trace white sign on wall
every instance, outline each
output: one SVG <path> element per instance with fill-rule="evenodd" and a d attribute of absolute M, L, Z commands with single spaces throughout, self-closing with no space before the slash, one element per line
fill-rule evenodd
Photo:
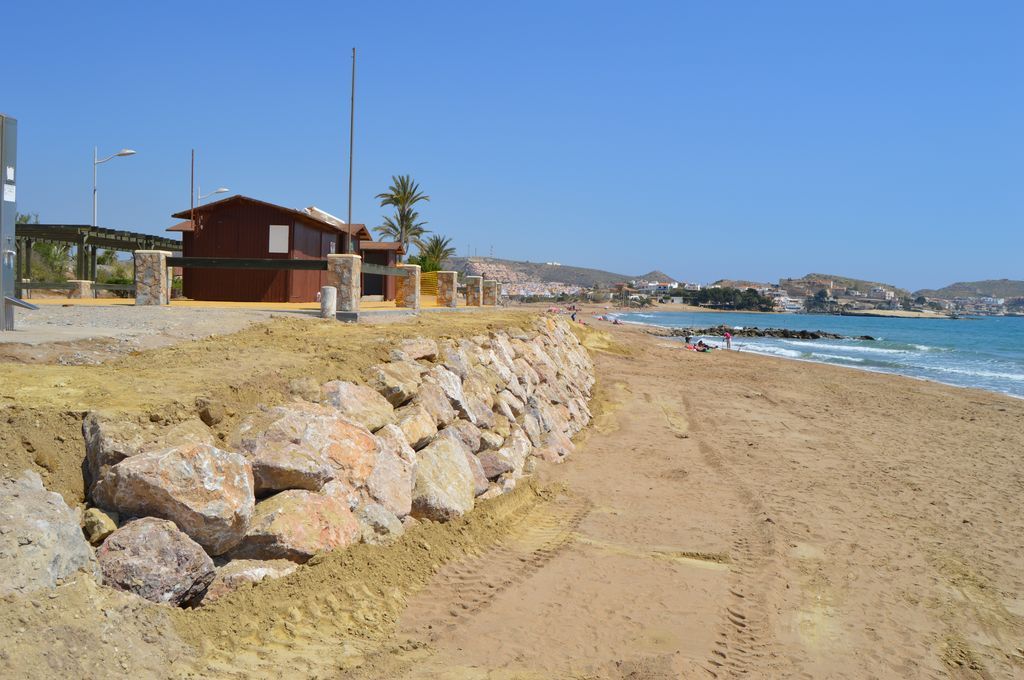
<path fill-rule="evenodd" d="M 269 240 L 268 253 L 283 253 L 287 254 L 289 251 L 289 225 L 269 225 Z"/>

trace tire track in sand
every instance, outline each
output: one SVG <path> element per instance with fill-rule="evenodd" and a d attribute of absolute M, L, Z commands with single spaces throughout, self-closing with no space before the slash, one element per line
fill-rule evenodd
<path fill-rule="evenodd" d="M 703 667 L 712 678 L 736 678 L 761 675 L 771 667 L 775 642 L 770 620 L 766 585 L 772 577 L 775 546 L 773 523 L 758 495 L 728 467 L 721 454 L 702 437 L 700 422 L 686 417 L 692 410 L 688 397 L 684 393 L 679 397 L 686 413 L 666 417 L 673 428 L 678 428 L 680 420 L 685 421 L 683 432 L 694 436 L 702 460 L 707 467 L 721 477 L 740 500 L 747 519 L 733 530 L 731 583 L 728 602 L 723 603 L 715 646 Z"/>
<path fill-rule="evenodd" d="M 590 503 L 580 496 L 564 493 L 550 502 L 538 505 L 502 540 L 479 556 L 449 564 L 442 568 L 427 587 L 411 599 L 399 625 L 399 636 L 432 643 L 486 609 L 499 594 L 524 582 L 540 569 L 568 544 L 574 541 L 577 528 L 590 509 Z"/>

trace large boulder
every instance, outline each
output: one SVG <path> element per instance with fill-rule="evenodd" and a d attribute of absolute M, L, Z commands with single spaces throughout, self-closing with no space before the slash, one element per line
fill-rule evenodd
<path fill-rule="evenodd" d="M 465 452 L 466 458 L 473 476 L 474 488 L 474 496 L 479 496 L 488 490 L 489 486 L 489 481 L 486 475 L 481 462 L 477 457 L 467 449 Z"/>
<path fill-rule="evenodd" d="M 403 354 L 414 360 L 419 359 L 424 359 L 432 361 L 436 359 L 438 355 L 438 343 L 434 340 L 422 337 L 417 337 L 403 340 L 398 345 L 397 350 Z"/>
<path fill-rule="evenodd" d="M 102 571 L 104 583 L 117 589 L 134 593 L 150 601 L 175 605 L 184 605 L 196 600 L 203 594 L 214 578 L 214 564 L 202 547 L 177 528 L 173 522 L 152 517 L 148 517 L 130 522 L 111 534 L 97 550 L 97 557 Z"/>
<path fill-rule="evenodd" d="M 457 375 L 442 366 L 434 366 L 426 375 L 424 379 L 429 383 L 434 384 L 441 388 L 451 404 L 458 413 L 465 417 L 467 413 L 467 408 L 466 397 L 463 391 L 462 381 Z"/>
<path fill-rule="evenodd" d="M 516 358 L 516 353 L 507 334 L 502 331 L 498 331 L 491 334 L 491 348 L 502 362 L 511 366 Z"/>
<path fill-rule="evenodd" d="M 437 429 L 434 418 L 421 404 L 411 404 L 399 409 L 396 413 L 399 428 L 403 431 L 408 442 L 415 449 L 419 449 L 428 444 L 437 432 Z"/>
<path fill-rule="evenodd" d="M 501 436 L 502 438 L 507 437 L 511 434 L 511 423 L 514 419 L 511 420 L 503 415 L 496 413 L 494 417 L 494 424 L 489 429 L 493 432 Z"/>
<path fill-rule="evenodd" d="M 420 387 L 412 403 L 421 405 L 430 413 L 434 420 L 437 428 L 444 428 L 458 416 L 443 390 L 437 383 L 424 383 Z"/>
<path fill-rule="evenodd" d="M 126 458 L 146 452 L 183 444 L 215 444 L 216 440 L 211 430 L 197 417 L 167 427 L 157 423 L 140 423 L 129 418 L 98 412 L 89 412 L 83 420 L 83 435 L 85 440 L 88 481 L 90 489 L 103 475 L 108 468 L 119 463 Z"/>
<path fill-rule="evenodd" d="M 363 426 L 342 416 L 334 408 L 305 402 L 297 402 L 276 407 L 246 418 L 235 437 L 237 448 L 252 464 L 257 494 L 262 495 L 276 491 L 291 489 L 319 490 L 328 481 L 340 479 L 357 488 L 364 485 L 376 462 L 378 443 L 372 433 Z"/>
<path fill-rule="evenodd" d="M 400 519 L 411 512 L 411 496 L 417 460 L 417 454 L 408 443 L 403 432 L 398 426 L 391 424 L 378 431 L 376 435 L 380 443 L 380 448 L 375 466 L 367 481 L 366 488 L 371 497 Z"/>
<path fill-rule="evenodd" d="M 513 385 L 518 385 L 518 379 L 513 370 L 511 362 L 507 363 L 498 357 L 497 353 L 492 348 L 491 353 L 491 360 L 488 365 L 501 379 L 502 383 L 509 386 L 510 389 L 515 389 Z"/>
<path fill-rule="evenodd" d="M 521 426 L 529 438 L 532 445 L 538 447 L 542 445 L 542 440 L 543 430 L 536 409 L 529 409 L 520 419 Z"/>
<path fill-rule="evenodd" d="M 255 500 L 252 467 L 243 456 L 205 444 L 176 446 L 165 450 L 135 455 L 111 467 L 97 483 L 93 493 L 98 506 L 132 516 L 152 516 L 170 520 L 213 555 L 223 554 L 242 538 L 253 514 Z"/>
<path fill-rule="evenodd" d="M 412 502 L 413 516 L 438 521 L 446 521 L 462 515 L 471 510 L 474 504 L 475 484 L 472 471 L 466 457 L 468 449 L 453 437 L 439 438 L 418 453 L 417 471 Z"/>
<path fill-rule="evenodd" d="M 332 406 L 340 411 L 342 415 L 373 432 L 394 421 L 394 408 L 389 401 L 372 388 L 345 381 L 330 381 L 323 386 L 323 403 Z"/>
<path fill-rule="evenodd" d="M 478 364 L 484 362 L 487 354 L 483 346 L 477 341 L 478 337 L 470 339 L 462 338 L 457 341 L 458 346 L 470 361 Z"/>
<path fill-rule="evenodd" d="M 279 579 L 292 573 L 299 567 L 296 563 L 289 560 L 280 559 L 268 560 L 253 560 L 242 559 L 231 561 L 217 569 L 215 576 L 200 604 L 206 605 L 245 585 L 256 584 L 266 580 Z"/>
<path fill-rule="evenodd" d="M 483 430 L 481 433 L 481 444 L 480 449 L 481 451 L 490 450 L 496 450 L 501 448 L 504 443 L 505 437 L 501 435 L 495 430 Z"/>
<path fill-rule="evenodd" d="M 440 363 L 447 369 L 458 376 L 460 379 L 464 379 L 468 376 L 471 369 L 471 363 L 468 353 L 461 347 L 453 344 L 442 348 L 440 358 Z"/>
<path fill-rule="evenodd" d="M 497 394 L 496 400 L 501 406 L 503 414 L 511 420 L 514 420 L 526 412 L 526 406 L 524 401 L 520 399 L 509 390 L 503 390 Z"/>
<path fill-rule="evenodd" d="M 362 542 L 370 544 L 376 544 L 385 543 L 401 536 L 404 532 L 404 527 L 400 519 L 382 505 L 374 503 L 367 503 L 359 505 L 354 513 L 360 528 Z"/>
<path fill-rule="evenodd" d="M 402 406 L 414 397 L 422 381 L 422 375 L 427 369 L 415 361 L 407 360 L 375 365 L 367 371 L 367 381 L 370 386 L 390 402 L 395 407 Z"/>
<path fill-rule="evenodd" d="M 458 419 L 453 422 L 440 433 L 446 436 L 455 436 L 470 452 L 474 453 L 480 450 L 482 433 L 480 429 L 467 420 L 462 419 Z"/>
<path fill-rule="evenodd" d="M 489 409 L 494 407 L 496 393 L 504 389 L 504 382 L 491 367 L 476 366 L 463 382 L 463 392 L 468 396 L 475 397 L 486 404 Z"/>
<path fill-rule="evenodd" d="M 551 462 L 558 462 L 575 452 L 575 445 L 569 437 L 564 432 L 556 431 L 552 431 L 545 434 L 543 438 L 543 448 L 555 455 L 553 460 L 550 455 L 545 458 Z"/>
<path fill-rule="evenodd" d="M 317 553 L 345 547 L 360 540 L 360 529 L 346 499 L 340 496 L 301 490 L 286 490 L 258 503 L 247 533 L 228 555 L 232 559 L 286 559 L 302 564 Z"/>
<path fill-rule="evenodd" d="M 540 376 L 524 358 L 517 358 L 514 362 L 514 369 L 521 382 L 526 386 L 529 392 L 542 381 Z"/>
<path fill-rule="evenodd" d="M 466 419 L 472 422 L 476 425 L 482 428 L 492 428 L 495 423 L 495 414 L 487 403 L 475 396 L 468 396 L 466 400 Z"/>
<path fill-rule="evenodd" d="M 25 471 L 20 478 L 0 480 L 0 596 L 29 593 L 36 590 L 55 587 L 59 581 L 70 577 L 80 570 L 97 574 L 97 566 L 90 548 L 81 531 L 75 512 L 67 506 L 59 494 L 46 491 L 39 476 L 35 472 Z"/>
<path fill-rule="evenodd" d="M 521 428 L 516 427 L 500 449 L 484 451 L 478 457 L 483 467 L 487 479 L 494 479 L 503 474 L 508 473 L 517 474 L 521 473 L 527 457 L 531 451 L 531 445 L 528 438 Z"/>

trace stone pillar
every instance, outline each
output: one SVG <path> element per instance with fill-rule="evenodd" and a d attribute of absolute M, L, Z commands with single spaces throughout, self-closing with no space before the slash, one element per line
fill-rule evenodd
<path fill-rule="evenodd" d="M 418 310 L 420 309 L 420 284 L 421 268 L 419 265 L 405 264 L 397 264 L 399 268 L 408 270 L 408 274 L 398 280 L 396 288 L 396 307 L 407 308 Z"/>
<path fill-rule="evenodd" d="M 496 306 L 498 303 L 498 297 L 499 283 L 495 280 L 483 280 L 483 286 L 482 297 L 483 305 L 488 306 Z"/>
<path fill-rule="evenodd" d="M 451 271 L 437 271 L 437 305 L 440 307 L 457 307 L 457 272 Z"/>
<path fill-rule="evenodd" d="M 32 290 L 27 288 L 23 288 L 21 292 L 21 299 L 27 300 L 32 298 Z M 30 279 L 24 278 L 20 281 L 24 284 L 30 283 Z"/>
<path fill-rule="evenodd" d="M 483 280 L 481 276 L 466 276 L 466 292 L 467 306 L 481 306 L 482 302 L 482 284 Z"/>
<path fill-rule="evenodd" d="M 88 280 L 70 280 L 67 282 L 72 284 L 76 287 L 69 291 L 69 298 L 77 299 L 93 297 L 92 281 Z"/>
<path fill-rule="evenodd" d="M 323 286 L 320 290 L 320 317 L 326 319 L 335 319 L 337 308 L 337 289 L 333 286 Z"/>
<path fill-rule="evenodd" d="M 134 252 L 136 305 L 143 306 L 167 305 L 170 297 L 170 282 L 166 260 L 171 255 L 169 251 L 155 250 L 138 250 Z"/>
<path fill-rule="evenodd" d="M 328 285 L 337 289 L 337 312 L 358 312 L 361 295 L 361 271 L 362 259 L 359 255 L 351 254 L 328 254 Z"/>
<path fill-rule="evenodd" d="M 170 303 L 173 297 L 174 270 L 173 267 L 168 267 L 167 270 L 168 283 L 167 288 L 167 304 L 171 304 Z"/>

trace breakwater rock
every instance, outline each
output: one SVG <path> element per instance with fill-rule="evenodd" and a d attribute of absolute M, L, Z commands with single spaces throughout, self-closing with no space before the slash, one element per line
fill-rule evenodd
<path fill-rule="evenodd" d="M 476 504 L 509 492 L 542 461 L 558 463 L 574 452 L 572 438 L 591 421 L 589 402 L 594 379 L 592 359 L 564 319 L 540 317 L 527 329 L 494 330 L 486 335 L 439 339 L 414 338 L 398 342 L 386 355 L 390 360 L 368 367 L 359 382 L 306 380 L 292 401 L 241 414 L 234 429 L 214 435 L 217 404 L 202 403 L 203 412 L 175 423 L 162 420 L 143 422 L 123 414 L 94 412 L 85 416 L 82 433 L 87 454 L 83 470 L 89 491 L 84 537 L 74 513 L 56 494 L 46 493 L 37 478 L 1 487 L 22 502 L 38 498 L 46 508 L 26 511 L 41 516 L 51 505 L 63 528 L 60 540 L 10 531 L 25 545 L 46 547 L 31 564 L 26 550 L 13 547 L 2 554 L 13 558 L 9 573 L 43 572 L 40 585 L 47 588 L 81 568 L 99 574 L 106 585 L 167 605 L 196 606 L 241 586 L 285 576 L 318 554 L 361 542 L 374 544 L 392 541 L 418 520 L 445 522 L 470 512 Z M 14 592 L 29 584 L 17 582 L 7 589 Z"/>
<path fill-rule="evenodd" d="M 825 331 L 795 330 L 780 328 L 761 328 L 755 327 L 738 329 L 723 325 L 714 327 L 702 328 L 691 328 L 651 329 L 649 333 L 663 337 L 716 336 L 722 336 L 727 332 L 731 333 L 733 337 L 761 337 L 808 340 L 827 339 L 851 339 L 847 336 Z M 853 338 L 860 340 L 874 340 L 873 337 L 864 335 Z"/>

